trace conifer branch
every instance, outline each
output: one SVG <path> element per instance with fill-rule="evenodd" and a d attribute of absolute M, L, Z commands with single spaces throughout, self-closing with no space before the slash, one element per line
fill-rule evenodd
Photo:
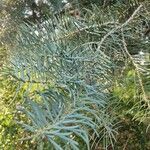
<path fill-rule="evenodd" d="M 130 23 L 134 18 L 143 6 L 142 3 L 134 12 L 131 16 L 126 22 L 119 26 L 118 26 L 107 33 L 101 40 L 99 44 L 98 49 L 99 50 L 106 39 L 112 34 L 118 30 L 121 29 Z"/>

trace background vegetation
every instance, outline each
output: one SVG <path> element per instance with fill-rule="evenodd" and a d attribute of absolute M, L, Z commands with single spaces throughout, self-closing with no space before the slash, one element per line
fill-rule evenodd
<path fill-rule="evenodd" d="M 149 61 L 150 53 L 150 7 L 149 0 L 87 0 L 83 1 L 73 0 L 64 1 L 54 0 L 47 1 L 21 0 L 1 0 L 0 5 L 1 26 L 0 35 L 1 40 L 0 51 L 0 149 L 19 149 L 45 149 L 68 150 L 73 149 L 77 150 L 82 149 L 103 150 L 101 149 L 130 150 L 149 150 L 150 148 L 150 83 L 150 66 Z"/>

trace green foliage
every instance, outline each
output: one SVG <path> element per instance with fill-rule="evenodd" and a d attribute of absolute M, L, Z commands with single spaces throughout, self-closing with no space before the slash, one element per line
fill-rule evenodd
<path fill-rule="evenodd" d="M 5 150 L 9 149 L 14 150 L 14 149 L 18 150 L 23 148 L 24 149 L 29 149 L 29 147 L 35 148 L 34 147 L 30 141 L 24 142 L 20 141 L 19 138 L 20 140 L 23 136 L 27 136 L 27 135 L 22 129 L 18 124 L 17 126 L 17 121 L 19 118 L 24 121 L 27 120 L 25 116 L 25 115 L 20 112 L 17 112 L 17 111 L 23 103 L 22 101 L 22 97 L 24 92 L 28 86 L 27 84 L 20 85 L 14 80 L 8 76 L 4 74 L 3 73 L 4 70 L 2 68 L 0 76 L 0 100 L 0 149 L 4 149 Z M 31 90 L 31 92 L 35 90 L 34 89 L 36 86 L 36 90 L 38 86 L 34 85 L 34 86 Z M 15 90 L 19 88 L 19 92 L 18 90 Z"/>
<path fill-rule="evenodd" d="M 16 124 L 14 120 L 15 114 L 15 110 L 13 109 L 17 106 L 14 105 L 20 102 L 19 101 L 14 103 L 14 97 L 16 89 L 16 83 L 15 83 L 7 78 L 5 78 L 1 73 L 0 80 L 0 100 L 1 98 L 0 105 L 0 149 L 14 149 L 16 146 L 17 144 L 19 147 L 19 144 L 17 140 L 20 138 L 19 132 L 23 132 L 19 126 L 17 125 Z M 21 98 L 17 98 L 18 101 Z"/>
<path fill-rule="evenodd" d="M 13 51 L 10 51 L 10 63 L 5 75 L 11 79 L 11 86 L 4 91 L 6 78 L 2 86 L 3 98 L 2 105 L 11 104 L 17 105 L 17 111 L 14 113 L 21 122 L 17 122 L 28 132 L 23 132 L 21 140 L 22 140 L 26 149 L 51 149 L 66 150 L 73 149 L 77 150 L 82 149 L 123 149 L 127 148 L 130 138 L 134 137 L 132 141 L 138 143 L 136 149 L 145 149 L 148 145 L 148 137 L 145 131 L 149 132 L 149 102 L 149 65 L 143 66 L 136 61 L 131 54 L 137 54 L 139 50 L 145 51 L 149 51 L 149 39 L 143 26 L 143 20 L 147 23 L 149 20 L 149 5 L 147 1 L 129 1 L 101 1 L 100 5 L 98 1 L 94 1 L 96 5 L 90 5 L 94 2 L 89 0 L 89 9 L 80 10 L 81 16 L 71 16 L 66 11 L 66 14 L 49 18 L 38 25 L 32 22 L 28 23 L 22 23 L 16 35 L 13 47 Z M 14 114 L 9 115 L 12 110 L 7 110 L 7 116 L 1 115 L 2 124 L 1 128 L 3 132 L 1 137 L 8 131 L 6 138 L 9 140 L 14 134 L 14 141 L 20 137 L 18 131 L 22 131 L 18 125 L 14 126 Z M 124 139 L 119 143 L 114 140 L 122 137 L 122 133 L 126 137 L 129 133 L 130 137 L 126 142 L 128 144 L 121 144 Z M 6 149 L 11 148 L 18 149 L 20 145 L 9 144 L 10 148 L 6 146 L 7 140 L 2 140 L 2 143 Z M 17 128 L 16 135 L 13 131 Z M 138 141 L 143 139 L 143 143 Z M 123 132 L 129 129 L 129 132 Z M 117 130 L 120 135 L 117 136 Z M 84 2 L 81 6 L 85 5 Z"/>
<path fill-rule="evenodd" d="M 24 135 L 25 136 L 26 134 L 19 125 L 16 124 L 16 120 L 19 118 L 23 119 L 21 120 L 26 120 L 25 115 L 24 115 L 21 113 L 18 114 L 16 110 L 16 108 L 20 106 L 21 103 L 22 105 L 22 97 L 25 90 L 26 92 L 27 84 L 23 84 L 22 86 L 16 81 L 11 78 L 7 73 L 6 65 L 8 65 L 8 52 L 7 48 L 3 46 L 0 50 L 2 59 L 0 61 L 1 66 L 0 67 L 0 149 L 7 150 L 9 149 L 14 150 L 14 149 L 18 150 L 24 148 L 22 149 L 27 149 L 32 146 L 34 149 L 34 146 L 29 142 L 23 142 L 18 140 Z M 33 87 L 31 91 L 35 90 L 34 89 Z M 19 88 L 19 92 L 18 90 L 15 90 Z M 37 90 L 37 85 L 36 88 Z"/>
<path fill-rule="evenodd" d="M 0 50 L 1 54 L 1 58 L 2 58 L 0 62 L 0 149 L 2 149 L 6 148 L 6 144 L 8 148 L 11 144 L 11 149 L 13 144 L 15 144 L 15 141 L 10 142 L 13 138 L 14 140 L 17 138 L 13 136 L 16 135 L 17 135 L 17 130 L 16 125 L 13 120 L 14 114 L 13 110 L 12 109 L 8 107 L 9 102 L 13 99 L 14 95 L 11 93 L 14 93 L 16 89 L 16 85 L 11 85 L 12 82 L 8 82 L 10 81 L 8 79 L 3 77 L 2 74 L 2 67 L 6 64 L 7 52 L 6 48 L 2 47 L 1 48 Z M 6 86 L 7 84 L 7 88 Z"/>
<path fill-rule="evenodd" d="M 14 66 L 12 69 L 12 76 L 22 82 L 29 82 L 31 86 L 36 83 L 40 83 L 45 85 L 43 91 L 38 90 L 30 96 L 27 92 L 25 96 L 29 102 L 25 111 L 31 122 L 22 125 L 28 130 L 33 133 L 30 138 L 37 140 L 42 144 L 46 139 L 56 149 L 66 149 L 71 148 L 76 149 L 80 149 L 78 140 L 81 141 L 87 145 L 86 149 L 90 149 L 90 141 L 89 132 L 93 132 L 95 138 L 99 135 L 98 131 L 100 130 L 102 135 L 107 139 L 107 144 L 112 143 L 114 139 L 114 130 L 111 123 L 112 119 L 109 119 L 109 114 L 105 110 L 108 99 L 108 92 L 107 88 L 111 83 L 111 67 L 112 65 L 109 57 L 101 50 L 95 50 L 92 48 L 94 41 L 88 42 L 92 35 L 88 31 L 98 25 L 90 26 L 90 23 L 85 25 L 74 18 L 70 18 L 67 21 L 65 17 L 64 20 L 59 20 L 59 24 L 56 22 L 58 24 L 57 29 L 54 28 L 51 20 L 41 26 L 47 31 L 42 34 L 39 27 L 23 26 L 20 33 L 18 35 L 18 39 L 19 47 L 16 47 L 11 59 Z M 84 30 L 80 32 L 84 36 L 79 36 L 81 26 Z M 38 103 L 36 103 L 37 99 L 37 94 L 39 94 Z M 63 24 L 65 20 L 67 24 Z M 64 38 L 65 34 L 67 38 Z M 30 55 L 32 52 L 32 58 Z"/>

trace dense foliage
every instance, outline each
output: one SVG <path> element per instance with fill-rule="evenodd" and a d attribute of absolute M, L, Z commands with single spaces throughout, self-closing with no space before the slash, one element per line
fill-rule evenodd
<path fill-rule="evenodd" d="M 68 150 L 91 149 L 95 150 L 108 149 L 125 149 L 148 150 L 150 146 L 149 140 L 150 105 L 150 95 L 149 52 L 150 43 L 149 39 L 150 21 L 150 5 L 148 1 L 144 0 L 129 0 L 115 1 L 107 0 L 103 1 L 91 0 L 87 0 L 82 2 L 69 0 L 69 2 L 51 1 L 18 1 L 12 2 L 9 0 L 2 3 L 3 32 L 1 32 L 2 42 L 1 55 L 4 59 L 0 61 L 0 78 L 1 82 L 0 87 L 1 97 L 0 129 L 1 133 L 0 138 L 0 148 L 5 149 L 45 149 Z M 6 23 L 17 24 L 16 28 L 9 28 Z M 27 9 L 33 13 L 26 15 Z M 8 40 L 6 35 L 10 35 L 10 39 Z M 6 8 L 12 8 L 8 12 Z M 9 17 L 6 21 L 4 16 Z M 13 16 L 17 13 L 17 16 Z"/>

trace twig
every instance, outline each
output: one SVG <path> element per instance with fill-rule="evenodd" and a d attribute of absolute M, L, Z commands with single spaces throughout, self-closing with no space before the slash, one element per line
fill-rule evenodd
<path fill-rule="evenodd" d="M 143 7 L 142 3 L 134 12 L 131 16 L 126 22 L 119 26 L 118 26 L 107 33 L 101 40 L 99 44 L 98 49 L 99 50 L 104 42 L 108 37 L 119 29 L 121 29 L 125 26 L 132 20 L 133 20 L 133 19 L 138 12 L 141 8 L 142 7 Z"/>
<path fill-rule="evenodd" d="M 16 76 L 12 74 L 10 76 L 16 80 L 24 83 L 29 83 L 42 84 L 49 84 L 53 82 L 47 81 L 43 81 L 29 80 L 25 80 Z"/>
<path fill-rule="evenodd" d="M 122 41 L 124 49 L 130 60 L 134 66 L 135 67 L 135 71 L 136 71 L 139 82 L 143 95 L 143 100 L 147 103 L 148 107 L 149 108 L 150 108 L 150 104 L 146 94 L 144 88 L 142 80 L 140 73 L 138 69 L 138 65 L 134 62 L 134 60 L 130 54 L 127 48 L 127 43 L 126 45 L 125 39 L 123 33 L 123 29 L 121 29 L 122 37 Z"/>
<path fill-rule="evenodd" d="M 62 37 L 57 38 L 56 40 L 52 40 L 52 42 L 53 42 L 67 38 L 75 35 L 79 33 L 87 30 L 91 28 L 97 28 L 95 27 L 105 26 L 111 24 L 117 24 L 114 22 L 107 22 L 105 23 L 104 23 L 100 25 L 98 24 L 99 25 L 95 25 L 87 26 L 82 28 L 78 28 L 78 29 L 74 31 L 69 33 L 70 34 L 67 34 Z"/>
<path fill-rule="evenodd" d="M 124 146 L 123 150 L 126 150 L 127 145 L 130 138 L 130 136 L 129 136 Z"/>

